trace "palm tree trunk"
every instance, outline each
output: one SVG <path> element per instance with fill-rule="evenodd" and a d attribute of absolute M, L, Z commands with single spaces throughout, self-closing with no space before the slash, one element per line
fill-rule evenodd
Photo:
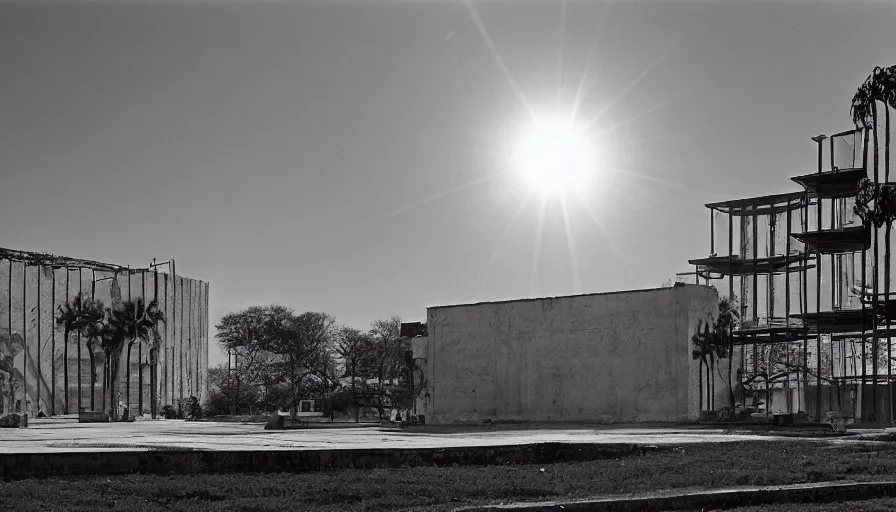
<path fill-rule="evenodd" d="M 158 348 L 154 348 L 150 350 L 149 358 L 150 356 L 150 398 L 151 402 L 150 406 L 152 419 L 156 419 L 157 415 L 157 390 L 156 388 L 158 379 L 157 374 Z"/>
<path fill-rule="evenodd" d="M 125 405 L 126 419 L 130 422 L 130 403 L 131 395 L 130 391 L 131 373 L 131 350 L 135 341 L 131 341 L 128 345 L 127 350 L 127 357 L 125 369 L 126 373 L 125 380 L 126 378 L 126 394 Z"/>
<path fill-rule="evenodd" d="M 96 375 L 96 360 L 94 350 L 94 346 L 92 340 L 88 340 L 87 344 L 89 355 L 89 359 L 91 370 L 91 387 L 90 391 L 91 395 L 90 401 L 91 407 L 91 411 L 95 410 L 95 389 L 97 380 Z"/>
<path fill-rule="evenodd" d="M 885 240 L 884 263 L 884 308 L 885 330 L 887 341 L 887 372 L 888 382 L 892 377 L 892 363 L 891 365 L 892 349 L 890 336 L 889 313 L 890 287 L 890 267 L 891 257 L 890 244 L 892 223 L 888 221 L 885 227 Z"/>
<path fill-rule="evenodd" d="M 876 318 L 872 325 L 872 373 L 873 377 L 872 398 L 872 421 L 877 421 L 878 356 L 879 358 L 878 332 Z M 872 104 L 873 134 L 873 158 L 874 182 L 876 186 L 880 183 L 879 176 L 879 151 L 877 102 L 873 99 Z M 874 261 L 872 268 L 873 280 L 873 305 L 877 305 L 879 298 L 879 275 L 878 270 L 880 265 L 879 256 L 879 229 L 875 226 L 873 247 Z M 877 314 L 872 308 L 872 316 Z"/>
<path fill-rule="evenodd" d="M 112 351 L 110 355 L 109 362 L 110 381 L 109 385 L 110 393 L 110 416 L 114 422 L 119 419 L 118 410 L 118 404 L 120 401 L 120 363 L 122 352 L 122 348 L 117 348 Z"/>
<path fill-rule="evenodd" d="M 886 212 L 887 218 L 885 236 L 885 280 L 884 285 L 885 303 L 884 307 L 885 327 L 885 331 L 887 335 L 887 366 L 888 390 L 892 390 L 892 347 L 890 333 L 889 302 L 890 294 L 890 262 L 891 252 L 890 239 L 892 224 L 890 217 L 891 212 Z M 890 118 L 889 105 L 884 102 L 885 124 L 884 174 L 884 179 L 885 183 L 889 183 L 890 137 Z M 890 412 L 890 417 L 886 420 L 891 422 L 893 418 L 892 409 L 892 405 L 886 409 Z M 889 402 L 892 404 L 892 397 Z"/>
<path fill-rule="evenodd" d="M 64 393 L 64 414 L 69 414 L 69 383 L 68 374 L 69 376 L 68 367 L 68 348 L 70 331 L 65 328 L 64 335 L 64 350 L 63 359 L 64 373 L 63 377 Z"/>
<path fill-rule="evenodd" d="M 103 411 L 107 410 L 106 409 L 106 396 L 108 387 L 109 379 L 109 357 L 108 353 L 104 349 L 103 379 L 102 388 L 102 401 L 101 406 Z"/>
<path fill-rule="evenodd" d="M 699 414 L 702 415 L 703 410 L 703 401 L 704 397 L 703 392 L 703 363 L 702 358 L 698 364 L 699 374 L 698 387 L 698 391 L 700 403 L 699 408 Z"/>

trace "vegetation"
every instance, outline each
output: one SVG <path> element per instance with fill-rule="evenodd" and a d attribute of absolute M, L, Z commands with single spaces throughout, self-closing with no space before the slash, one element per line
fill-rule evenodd
<path fill-rule="evenodd" d="M 103 348 L 106 355 L 107 366 L 109 373 L 110 409 L 110 417 L 117 420 L 121 393 L 120 362 L 126 343 L 127 351 L 127 361 L 131 361 L 131 354 L 132 346 L 138 341 L 147 341 L 156 340 L 160 335 L 158 331 L 158 323 L 164 320 L 164 315 L 160 310 L 157 300 L 146 303 L 139 298 L 131 302 L 123 302 L 119 306 L 108 309 L 107 322 L 107 336 L 103 337 Z M 130 398 L 130 379 L 128 375 L 127 383 L 126 396 Z"/>
<path fill-rule="evenodd" d="M 720 374 L 727 384 L 729 397 L 728 407 L 733 410 L 735 402 L 735 389 L 732 383 L 733 373 L 733 366 L 730 362 L 734 347 L 734 340 L 732 333 L 739 320 L 739 315 L 736 304 L 736 299 L 723 297 L 718 302 L 718 310 L 712 322 L 701 323 L 692 338 L 693 345 L 692 356 L 694 360 L 699 360 L 701 372 L 700 385 L 701 405 L 702 403 L 704 366 L 706 378 L 706 407 L 712 407 L 713 385 L 713 377 L 716 360 L 728 359 L 729 363 L 723 374 L 719 367 Z"/>
<path fill-rule="evenodd" d="M 79 333 L 85 338 L 91 365 L 91 408 L 96 410 L 95 388 L 98 381 L 96 373 L 96 352 L 99 347 L 105 355 L 103 386 L 103 397 L 109 392 L 110 418 L 118 419 L 118 404 L 120 400 L 120 360 L 126 345 L 128 349 L 128 361 L 130 361 L 130 350 L 135 342 L 152 341 L 156 347 L 160 336 L 157 325 L 164 320 L 164 314 L 160 311 L 157 301 L 146 304 L 141 298 L 131 302 L 116 301 L 111 307 L 106 307 L 101 301 L 90 299 L 80 293 L 69 302 L 60 306 L 56 323 L 64 328 L 66 347 L 64 358 L 66 367 L 64 371 L 66 390 L 68 373 L 67 366 L 68 361 L 67 350 L 68 341 L 71 333 Z M 68 396 L 66 392 L 65 412 L 68 413 Z M 126 383 L 129 389 L 130 383 L 129 377 Z"/>
<path fill-rule="evenodd" d="M 854 210 L 867 228 L 874 227 L 878 229 L 885 226 L 884 263 L 884 303 L 888 304 L 890 297 L 890 268 L 891 250 L 890 245 L 892 225 L 896 217 L 896 188 L 889 183 L 890 167 L 890 108 L 896 108 L 896 65 L 885 68 L 876 67 L 863 84 L 859 87 L 852 100 L 851 112 L 855 125 L 861 129 L 870 128 L 873 136 L 873 151 L 872 155 L 873 181 L 866 179 L 861 183 Z M 878 258 L 878 231 L 875 230 L 873 249 L 875 263 L 872 267 L 872 303 L 876 305 L 879 299 Z M 882 105 L 884 112 L 884 181 L 880 182 L 879 133 L 879 105 Z M 872 353 L 877 354 L 879 349 L 877 331 L 875 327 L 872 343 Z M 888 337 L 887 346 L 887 363 L 891 365 L 891 345 Z M 885 306 L 884 311 L 885 324 L 889 325 L 889 313 Z M 876 380 L 878 367 L 876 363 L 871 369 Z M 865 144 L 867 147 L 868 139 L 866 130 Z M 873 389 L 876 396 L 877 385 Z"/>
<path fill-rule="evenodd" d="M 699 489 L 741 486 L 791 484 L 812 482 L 892 480 L 896 475 L 896 445 L 834 445 L 818 442 L 799 441 L 795 442 L 751 442 L 694 444 L 614 460 L 536 465 L 511 465 L 478 467 L 425 467 L 371 470 L 345 470 L 291 474 L 226 474 L 181 476 L 134 475 L 113 477 L 57 478 L 0 483 L 0 505 L 23 510 L 82 511 L 109 508 L 122 511 L 184 509 L 203 511 L 251 510 L 262 511 L 307 510 L 324 511 L 451 510 L 460 506 L 500 502 L 570 499 L 674 489 Z"/>
<path fill-rule="evenodd" d="M 320 312 L 307 312 L 299 314 L 281 305 L 252 307 L 226 315 L 217 326 L 217 338 L 223 350 L 231 354 L 230 364 L 209 369 L 210 389 L 206 412 L 213 415 L 261 412 L 289 409 L 296 415 L 301 399 L 327 399 L 327 409 L 346 414 L 357 413 L 360 405 L 365 404 L 377 408 L 382 419 L 387 408 L 406 408 L 422 389 L 421 385 L 410 386 L 415 362 L 409 358 L 410 340 L 400 336 L 401 319 L 397 317 L 375 321 L 367 332 L 337 324 L 333 316 Z M 415 379 L 418 385 L 424 379 Z"/>

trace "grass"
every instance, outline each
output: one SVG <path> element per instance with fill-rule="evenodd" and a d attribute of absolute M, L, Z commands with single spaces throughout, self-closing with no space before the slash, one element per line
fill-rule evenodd
<path fill-rule="evenodd" d="M 891 512 L 896 509 L 896 499 L 890 498 L 886 499 L 881 499 L 857 501 L 852 501 L 847 504 L 841 503 L 811 504 L 801 504 L 799 503 L 757 507 L 744 507 L 733 509 L 728 509 L 732 512 L 841 512 L 846 509 L 852 512 Z"/>
<path fill-rule="evenodd" d="M 295 509 L 321 511 L 449 510 L 459 506 L 498 502 L 576 499 L 596 496 L 671 489 L 693 489 L 846 480 L 862 481 L 896 479 L 896 444 L 831 444 L 806 441 L 789 442 L 735 443 L 693 445 L 614 460 L 536 465 L 473 467 L 425 467 L 382 470 L 345 470 L 297 474 L 233 474 L 178 476 L 136 475 L 105 477 L 34 479 L 0 483 L 0 509 L 69 511 L 110 510 L 282 511 Z M 806 509 L 784 508 L 780 510 L 836 510 L 832 508 Z M 872 501 L 867 510 L 882 510 Z"/>

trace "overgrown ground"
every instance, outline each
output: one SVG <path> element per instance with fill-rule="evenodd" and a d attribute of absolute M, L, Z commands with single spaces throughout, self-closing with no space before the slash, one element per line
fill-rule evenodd
<path fill-rule="evenodd" d="M 841 512 L 845 510 L 852 512 L 891 512 L 896 510 L 896 499 L 891 498 L 887 499 L 883 499 L 856 501 L 845 503 L 807 504 L 781 504 L 772 506 L 750 507 L 744 507 L 733 509 L 728 509 L 732 512 Z M 696 512 L 710 512 L 708 511 L 693 511 Z"/>
<path fill-rule="evenodd" d="M 797 440 L 792 442 L 730 443 L 694 445 L 615 460 L 537 465 L 477 467 L 433 467 L 384 470 L 350 470 L 297 474 L 245 474 L 178 476 L 131 475 L 127 476 L 26 480 L 0 483 L 0 509 L 53 511 L 94 510 L 232 510 L 269 511 L 299 510 L 342 511 L 415 509 L 420 510 L 446 510 L 465 505 L 500 502 L 569 499 L 663 489 L 710 488 L 744 485 L 764 485 L 843 480 L 862 481 L 896 479 L 896 442 L 877 445 L 833 444 Z M 861 510 L 879 510 L 878 501 L 868 501 Z M 841 510 L 843 508 L 786 508 L 780 510 Z"/>

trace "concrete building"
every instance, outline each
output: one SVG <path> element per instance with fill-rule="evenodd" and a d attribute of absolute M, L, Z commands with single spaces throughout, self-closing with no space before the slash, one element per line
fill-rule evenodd
<path fill-rule="evenodd" d="M 151 395 L 157 395 L 157 408 L 168 404 L 176 406 L 179 400 L 195 396 L 201 400 L 205 400 L 209 328 L 208 305 L 209 283 L 176 275 L 174 261 L 139 269 L 98 262 L 23 251 L 0 249 L 0 414 L 22 409 L 32 415 L 42 412 L 47 415 L 75 414 L 82 410 L 109 410 L 109 405 L 103 393 L 104 357 L 101 348 L 95 347 L 96 379 L 91 378 L 90 353 L 84 336 L 72 332 L 66 344 L 64 329 L 55 322 L 61 307 L 79 294 L 102 301 L 108 308 L 113 302 L 113 295 L 125 302 L 142 298 L 147 302 L 157 300 L 166 320 L 159 327 L 160 346 L 155 369 L 150 367 L 149 342 L 138 342 L 121 355 L 121 399 L 133 414 L 148 414 L 152 411 Z M 151 393 L 152 382 L 156 385 L 155 393 Z"/>
<path fill-rule="evenodd" d="M 693 358 L 691 337 L 702 324 L 712 320 L 718 309 L 718 293 L 711 287 L 679 283 L 669 288 L 436 307 L 427 308 L 426 337 L 414 339 L 415 356 L 425 360 L 427 386 L 418 401 L 416 413 L 425 415 L 427 423 L 474 422 L 484 420 L 640 422 L 696 420 L 700 415 L 701 369 Z M 727 393 L 722 383 L 715 387 L 717 396 Z"/>

